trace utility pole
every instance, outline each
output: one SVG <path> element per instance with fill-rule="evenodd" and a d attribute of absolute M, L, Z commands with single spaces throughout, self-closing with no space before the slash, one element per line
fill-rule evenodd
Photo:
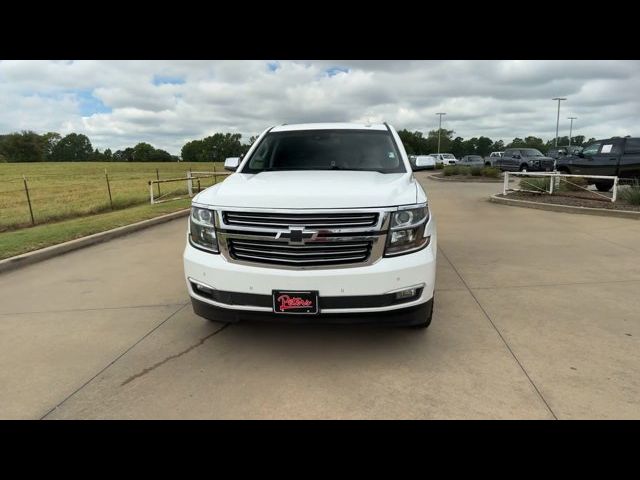
<path fill-rule="evenodd" d="M 573 120 L 578 118 L 576 117 L 566 117 L 571 120 L 570 127 L 569 144 L 569 146 L 571 146 L 572 136 L 572 128 Z"/>
<path fill-rule="evenodd" d="M 439 115 L 439 120 L 438 139 L 438 149 L 437 153 L 440 154 L 440 142 L 441 128 L 442 116 L 445 115 L 446 115 L 446 113 L 440 112 L 441 113 L 436 113 L 436 115 Z"/>
<path fill-rule="evenodd" d="M 557 120 L 556 130 L 555 145 L 557 148 L 558 142 L 559 122 L 560 102 L 566 100 L 566 98 L 557 97 L 552 99 L 552 100 L 556 100 L 558 101 Z"/>

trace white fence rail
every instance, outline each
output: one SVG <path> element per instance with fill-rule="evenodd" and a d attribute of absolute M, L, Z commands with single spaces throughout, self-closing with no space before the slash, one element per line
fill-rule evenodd
<path fill-rule="evenodd" d="M 186 182 L 187 195 L 192 198 L 194 194 L 194 181 L 198 181 L 199 185 L 199 179 L 208 178 L 214 178 L 214 184 L 217 183 L 217 176 L 226 176 L 231 174 L 234 172 L 196 172 L 188 171 L 185 177 L 157 180 L 149 180 L 148 183 L 149 187 L 150 203 L 153 204 L 157 204 L 184 198 L 184 194 L 168 198 L 163 198 L 169 194 L 167 194 L 155 196 L 154 193 L 154 185 L 158 185 L 162 183 L 167 183 Z"/>
<path fill-rule="evenodd" d="M 545 193 L 552 194 L 559 189 L 560 184 L 563 181 L 575 188 L 584 190 L 593 195 L 599 196 L 611 201 L 615 202 L 617 198 L 619 178 L 615 176 L 585 175 L 580 175 L 564 174 L 557 172 L 514 172 L 504 171 L 503 195 L 507 195 L 508 191 L 523 191 L 533 193 Z M 576 178 L 602 180 L 613 182 L 613 191 L 611 197 L 593 190 L 589 190 L 588 186 L 580 185 L 569 180 L 571 178 Z M 518 189 L 509 187 L 510 176 L 519 177 L 549 177 L 551 180 L 543 188 L 538 185 L 529 184 L 533 189 L 518 188 Z M 526 186 L 526 181 L 521 180 L 520 184 L 524 183 Z"/>

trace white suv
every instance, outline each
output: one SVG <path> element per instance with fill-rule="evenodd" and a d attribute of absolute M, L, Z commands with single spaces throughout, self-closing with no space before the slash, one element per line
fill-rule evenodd
<path fill-rule="evenodd" d="M 193 199 L 184 258 L 185 278 L 195 313 L 211 320 L 233 322 L 243 319 L 339 322 L 375 322 L 426 327 L 431 323 L 436 269 L 437 238 L 435 220 L 429 208 L 426 193 L 414 177 L 406 152 L 396 131 L 387 124 L 374 125 L 327 123 L 276 126 L 265 130 L 242 159 L 228 159 L 225 166 L 235 172 L 224 181 L 201 192 Z"/>

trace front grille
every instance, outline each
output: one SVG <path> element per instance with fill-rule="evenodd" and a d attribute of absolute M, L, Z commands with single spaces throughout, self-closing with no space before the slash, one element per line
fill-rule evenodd
<path fill-rule="evenodd" d="M 238 212 L 225 211 L 223 214 L 223 220 L 226 225 L 231 226 L 266 228 L 282 229 L 286 229 L 290 226 L 303 226 L 309 229 L 323 229 L 356 228 L 371 227 L 377 225 L 379 213 L 375 212 L 353 213 L 277 213 Z"/>
<path fill-rule="evenodd" d="M 355 241 L 316 241 L 303 245 L 290 245 L 284 242 L 271 241 L 259 239 L 243 240 L 228 237 L 227 244 L 229 253 L 232 259 L 275 265 L 282 265 L 298 267 L 325 266 L 365 262 L 370 257 L 372 244 L 371 240 Z"/>

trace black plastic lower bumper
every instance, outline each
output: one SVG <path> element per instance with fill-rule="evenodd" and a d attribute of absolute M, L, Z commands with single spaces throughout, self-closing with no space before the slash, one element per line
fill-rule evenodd
<path fill-rule="evenodd" d="M 345 324 L 370 324 L 393 325 L 420 325 L 431 315 L 433 298 L 427 302 L 417 306 L 382 312 L 356 313 L 304 315 L 277 314 L 270 312 L 245 311 L 218 307 L 191 297 L 193 309 L 196 314 L 209 320 L 230 323 L 235 323 L 241 321 L 268 321 L 284 323 Z"/>

